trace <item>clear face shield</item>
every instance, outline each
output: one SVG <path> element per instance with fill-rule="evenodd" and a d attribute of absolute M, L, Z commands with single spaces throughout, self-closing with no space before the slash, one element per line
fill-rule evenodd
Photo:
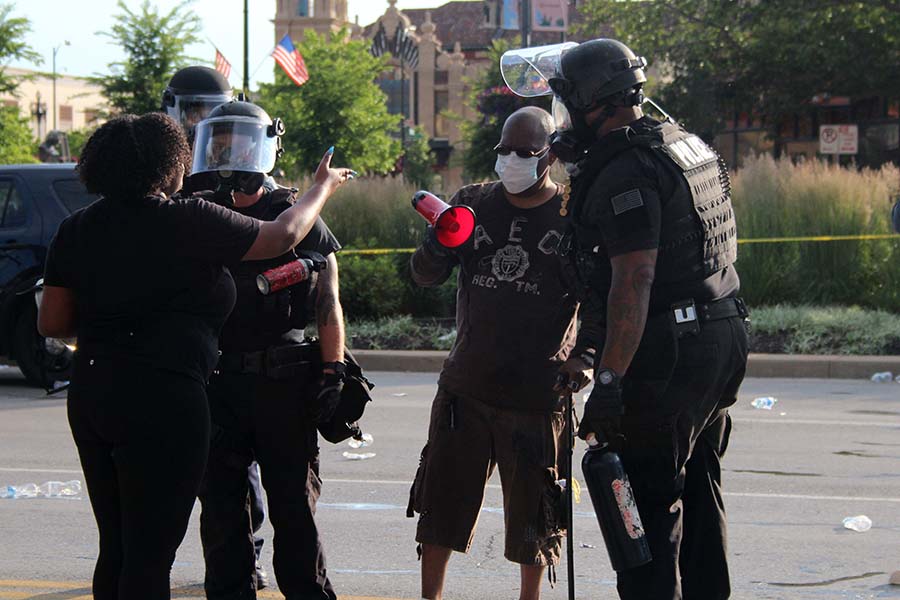
<path fill-rule="evenodd" d="M 551 112 L 555 125 L 557 131 L 560 132 L 570 131 L 573 127 L 572 119 L 568 110 L 562 101 L 558 96 L 553 95 Z"/>
<path fill-rule="evenodd" d="M 269 135 L 271 125 L 250 117 L 224 116 L 201 121 L 196 127 L 193 151 L 193 164 L 191 174 L 214 171 L 223 172 L 238 172 L 268 173 L 274 168 L 278 149 L 278 137 Z"/>
<path fill-rule="evenodd" d="M 549 83 L 549 79 L 560 76 L 560 67 L 562 55 L 569 50 L 579 45 L 575 41 L 558 44 L 538 47 L 525 48 L 507 51 L 502 55 L 500 63 L 501 73 L 505 82 L 511 91 L 522 97 L 534 97 L 550 95 L 553 93 Z"/>
<path fill-rule="evenodd" d="M 185 132 L 190 133 L 201 120 L 205 119 L 212 109 L 219 105 L 232 101 L 232 93 L 221 93 L 219 94 L 195 95 L 186 95 L 174 96 L 174 106 L 166 106 L 166 113 L 181 124 Z"/>

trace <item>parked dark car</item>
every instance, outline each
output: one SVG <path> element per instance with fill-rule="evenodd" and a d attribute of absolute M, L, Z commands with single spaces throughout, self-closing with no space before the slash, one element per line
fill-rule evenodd
<path fill-rule="evenodd" d="M 58 340 L 46 340 L 37 332 L 36 323 L 37 309 L 34 294 L 35 283 L 42 277 L 49 244 L 62 220 L 73 212 L 92 203 L 98 197 L 87 192 L 77 176 L 74 163 L 0 166 L 0 360 L 18 365 L 29 382 L 49 389 L 54 382 L 67 379 L 71 364 L 72 350 Z"/>

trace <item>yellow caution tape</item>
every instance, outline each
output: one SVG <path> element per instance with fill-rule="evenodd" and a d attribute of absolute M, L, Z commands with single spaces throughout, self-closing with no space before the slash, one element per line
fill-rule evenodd
<path fill-rule="evenodd" d="M 383 255 L 392 254 L 411 253 L 415 252 L 416 248 L 383 248 L 381 249 L 349 249 L 340 251 L 340 255 Z"/>
<path fill-rule="evenodd" d="M 794 242 L 822 242 L 845 241 L 862 241 L 896 239 L 900 239 L 900 234 L 864 234 L 862 235 L 843 235 L 782 237 L 738 239 L 739 244 L 787 243 Z M 411 253 L 415 252 L 416 248 L 378 248 L 374 249 L 346 249 L 341 251 L 341 255 L 383 255 Z"/>
<path fill-rule="evenodd" d="M 821 242 L 840 241 L 863 240 L 879 240 L 900 238 L 900 234 L 870 234 L 866 235 L 847 235 L 825 236 L 804 236 L 790 237 L 737 239 L 739 244 L 764 243 L 803 242 Z"/>
<path fill-rule="evenodd" d="M 575 503 L 581 503 L 581 486 L 580 481 L 573 477 L 572 480 L 572 488 L 573 496 Z"/>

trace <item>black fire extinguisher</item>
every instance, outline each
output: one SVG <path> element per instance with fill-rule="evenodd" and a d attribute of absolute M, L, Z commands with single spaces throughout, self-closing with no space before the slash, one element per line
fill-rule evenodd
<path fill-rule="evenodd" d="M 631 486 L 619 455 L 595 437 L 589 436 L 587 440 L 589 447 L 582 460 L 582 470 L 601 529 L 613 569 L 617 572 L 634 568 L 650 562 L 652 558 Z"/>

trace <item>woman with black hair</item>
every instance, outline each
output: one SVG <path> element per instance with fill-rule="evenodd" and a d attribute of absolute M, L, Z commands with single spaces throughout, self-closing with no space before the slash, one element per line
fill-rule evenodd
<path fill-rule="evenodd" d="M 315 173 L 315 182 L 297 202 L 274 221 L 263 222 L 202 200 L 169 198 L 179 188 L 191 153 L 182 129 L 174 120 L 158 112 L 140 117 L 128 115 L 108 121 L 91 136 L 82 153 L 77 169 L 88 190 L 102 195 L 98 201 L 63 221 L 49 250 L 37 329 L 47 337 L 77 337 L 79 343 L 68 401 L 68 415 L 100 534 L 100 549 L 93 580 L 95 600 L 154 600 L 170 598 L 169 572 L 184 534 L 204 471 L 209 443 L 209 419 L 205 384 L 217 360 L 217 336 L 235 301 L 235 285 L 224 263 L 279 257 L 307 236 L 327 198 L 352 175 L 350 170 L 330 168 L 331 148 Z"/>

